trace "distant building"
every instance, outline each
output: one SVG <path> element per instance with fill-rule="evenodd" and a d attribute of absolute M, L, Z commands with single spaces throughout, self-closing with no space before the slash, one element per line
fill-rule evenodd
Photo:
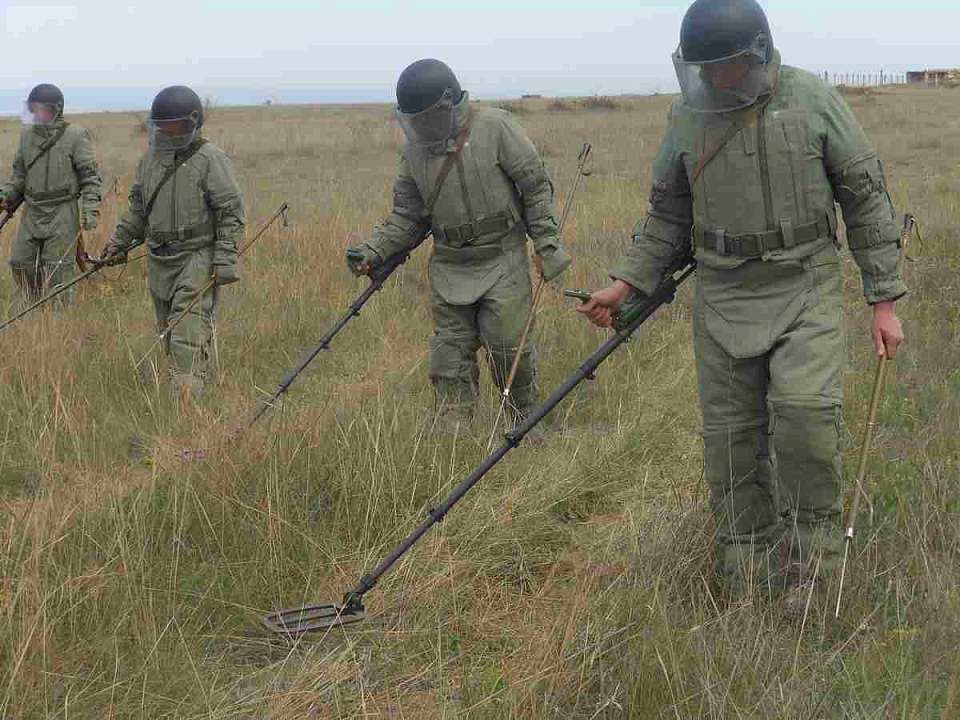
<path fill-rule="evenodd" d="M 907 72 L 907 84 L 913 84 L 937 85 L 944 84 L 960 84 L 960 69 L 932 69 L 928 70 Z"/>

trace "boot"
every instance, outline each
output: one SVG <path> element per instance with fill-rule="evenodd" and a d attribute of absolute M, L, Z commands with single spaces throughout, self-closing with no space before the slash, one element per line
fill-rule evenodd
<path fill-rule="evenodd" d="M 461 436 L 471 428 L 473 416 L 472 410 L 463 406 L 449 405 L 438 403 L 438 407 L 424 419 L 424 431 L 429 434 L 441 436 Z"/>
<path fill-rule="evenodd" d="M 424 420 L 424 431 L 428 434 L 435 434 L 443 436 L 462 435 L 470 426 L 474 415 L 476 393 L 470 384 L 439 378 L 433 381 L 435 393 L 435 408 Z"/>

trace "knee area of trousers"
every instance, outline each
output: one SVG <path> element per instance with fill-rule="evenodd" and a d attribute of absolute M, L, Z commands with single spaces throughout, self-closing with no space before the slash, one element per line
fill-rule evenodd
<path fill-rule="evenodd" d="M 515 346 L 505 347 L 493 345 L 488 345 L 486 348 L 492 362 L 498 366 L 511 366 L 516 356 L 517 352 Z M 521 354 L 521 365 L 528 364 L 535 359 L 535 351 L 528 346 Z"/>
<path fill-rule="evenodd" d="M 822 401 L 818 403 L 774 403 L 773 408 L 771 428 L 777 447 L 781 450 L 788 447 L 828 452 L 831 456 L 838 449 L 840 436 L 841 409 L 840 404 Z"/>
<path fill-rule="evenodd" d="M 731 443 L 738 444 L 756 442 L 759 437 L 766 434 L 769 428 L 769 422 L 765 420 L 750 420 L 752 421 L 731 422 L 724 424 L 713 422 L 705 423 L 702 435 L 705 445 L 728 447 Z"/>
<path fill-rule="evenodd" d="M 446 378 L 458 380 L 465 379 L 469 380 L 472 376 L 477 362 L 474 347 L 470 338 L 446 335 L 437 335 L 430 339 L 430 378 Z"/>

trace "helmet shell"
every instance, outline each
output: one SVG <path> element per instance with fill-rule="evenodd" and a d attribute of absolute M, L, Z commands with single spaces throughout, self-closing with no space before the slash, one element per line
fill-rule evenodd
<path fill-rule="evenodd" d="M 29 94 L 27 100 L 27 104 L 36 103 L 46 104 L 57 108 L 56 116 L 59 118 L 63 114 L 65 102 L 64 96 L 62 92 L 56 85 L 43 83 L 34 87 Z"/>
<path fill-rule="evenodd" d="M 463 92 L 457 77 L 448 65 L 436 59 L 422 59 L 408 66 L 400 75 L 396 90 L 398 105 L 401 112 L 408 114 L 415 114 L 427 110 L 441 100 L 446 93 L 454 103 L 458 102 Z"/>
<path fill-rule="evenodd" d="M 160 91 L 156 96 L 151 107 L 150 120 L 155 122 L 169 120 L 176 120 L 191 117 L 195 119 L 197 128 L 202 127 L 204 120 L 203 104 L 197 93 L 187 86 L 171 86 Z"/>
<path fill-rule="evenodd" d="M 687 62 L 709 62 L 733 56 L 755 45 L 759 36 L 765 36 L 768 62 L 772 55 L 773 41 L 767 16 L 757 0 L 697 0 L 688 10 L 682 22 L 680 47 L 683 60 Z"/>

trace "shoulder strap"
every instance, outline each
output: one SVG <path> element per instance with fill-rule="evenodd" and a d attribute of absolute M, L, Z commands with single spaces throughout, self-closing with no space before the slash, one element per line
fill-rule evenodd
<path fill-rule="evenodd" d="M 190 160 L 201 148 L 207 141 L 201 138 L 196 144 L 186 150 L 179 158 L 175 157 L 174 163 L 168 168 L 151 195 L 144 207 L 143 217 L 148 220 L 160 192 L 167 182 L 176 174 L 178 170 Z"/>
<path fill-rule="evenodd" d="M 742 130 L 751 125 L 754 120 L 762 113 L 773 98 L 774 93 L 772 92 L 765 100 L 756 105 L 743 115 L 742 119 L 734 119 L 726 131 L 715 144 L 705 148 L 699 159 L 693 174 L 689 179 L 689 184 L 692 189 L 707 167 L 719 154 L 728 143 Z"/>
<path fill-rule="evenodd" d="M 734 120 L 723 135 L 713 144 L 709 146 L 705 146 L 692 175 L 689 180 L 690 187 L 693 188 L 708 166 L 719 154 L 723 149 L 746 125 Z"/>
<path fill-rule="evenodd" d="M 427 218 L 432 215 L 433 209 L 438 199 L 442 188 L 454 164 L 457 160 L 466 144 L 471 128 L 474 115 L 473 111 L 470 111 L 461 129 L 456 138 L 454 146 L 452 150 L 447 156 L 438 174 L 434 188 L 424 208 L 424 214 Z"/>
<path fill-rule="evenodd" d="M 59 142 L 65 134 L 68 127 L 68 123 L 64 123 L 62 127 L 57 130 L 47 143 L 43 145 L 38 153 L 26 166 L 25 170 L 28 172 Z"/>

